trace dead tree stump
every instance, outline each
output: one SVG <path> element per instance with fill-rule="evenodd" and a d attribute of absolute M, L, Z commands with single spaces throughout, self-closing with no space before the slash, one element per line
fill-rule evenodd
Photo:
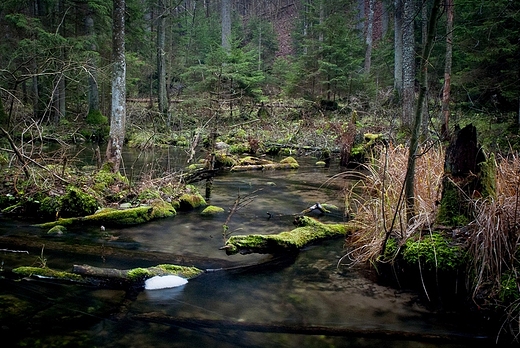
<path fill-rule="evenodd" d="M 494 172 L 495 166 L 489 165 L 485 155 L 477 140 L 477 129 L 471 124 L 470 124 L 461 129 L 457 128 L 446 151 L 444 167 L 443 189 L 439 212 L 437 219 L 438 223 L 450 226 L 463 226 L 473 220 L 473 212 L 470 203 L 472 199 L 490 195 L 494 195 Z"/>

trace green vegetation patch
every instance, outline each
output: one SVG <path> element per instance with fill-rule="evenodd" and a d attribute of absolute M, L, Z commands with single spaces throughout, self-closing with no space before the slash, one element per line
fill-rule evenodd
<path fill-rule="evenodd" d="M 116 209 L 106 209 L 94 214 L 82 217 L 70 218 L 64 218 L 54 221 L 36 225 L 43 228 L 51 228 L 57 225 L 67 226 L 79 224 L 97 224 L 116 227 L 141 224 L 156 219 L 176 216 L 176 212 L 172 205 L 163 201 L 153 202 L 152 206 L 142 206 L 134 208 L 124 209 L 120 210 Z"/>
<path fill-rule="evenodd" d="M 295 251 L 313 242 L 325 239 L 344 236 L 349 232 L 350 226 L 343 224 L 325 224 L 306 216 L 297 217 L 296 223 L 298 227 L 290 231 L 282 232 L 278 234 L 268 235 L 250 234 L 252 235 L 239 235 L 230 237 L 223 249 L 225 249 L 228 255 L 239 253 L 243 254 L 256 252 L 261 253 L 275 253 L 285 251 Z"/>
<path fill-rule="evenodd" d="M 222 213 L 225 211 L 223 208 L 217 206 L 209 205 L 201 212 L 201 215 L 210 216 Z"/>
<path fill-rule="evenodd" d="M 408 265 L 417 267 L 420 261 L 421 266 L 430 271 L 437 269 L 443 271 L 452 271 L 457 269 L 465 264 L 468 256 L 462 247 L 452 244 L 449 239 L 439 233 L 435 232 L 430 235 L 423 236 L 422 238 L 417 240 L 409 239 L 405 242 L 405 247 L 403 251 L 403 259 Z"/>
<path fill-rule="evenodd" d="M 66 280 L 78 282 L 82 282 L 84 278 L 77 274 L 62 271 L 58 271 L 48 268 L 24 266 L 25 267 L 19 267 L 12 270 L 13 273 L 23 276 L 29 277 L 33 276 L 45 278 L 50 278 L 55 279 Z"/>
<path fill-rule="evenodd" d="M 60 207 L 60 215 L 64 217 L 73 217 L 89 215 L 94 213 L 98 208 L 98 201 L 94 197 L 78 188 L 73 186 L 69 186 L 65 195 L 61 198 Z"/>

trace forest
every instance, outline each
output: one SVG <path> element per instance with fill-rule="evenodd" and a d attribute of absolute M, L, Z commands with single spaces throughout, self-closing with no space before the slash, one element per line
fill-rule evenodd
<path fill-rule="evenodd" d="M 421 277 L 417 283 L 442 296 L 456 296 L 444 290 L 455 284 L 466 289 L 462 298 L 469 308 L 499 320 L 499 334 L 518 343 L 520 310 L 519 251 L 520 235 L 520 155 L 520 2 L 506 0 L 170 0 L 3 0 L 0 6 L 0 206 L 3 216 L 15 218 L 25 217 L 58 225 L 64 219 L 93 216 L 98 207 L 139 202 L 151 203 L 155 208 L 139 222 L 168 216 L 180 206 L 173 205 L 193 189 L 191 182 L 207 180 L 206 195 L 211 189 L 211 177 L 223 170 L 247 170 L 246 166 L 266 166 L 261 157 L 313 155 L 325 166 L 338 162 L 344 174 L 355 177 L 358 183 L 344 188 L 348 247 L 344 259 L 355 265 L 372 265 L 390 276 L 397 268 L 410 278 Z M 188 156 L 186 171 L 176 172 L 153 168 L 135 175 L 121 159 L 127 147 L 143 151 L 174 146 L 183 148 Z M 90 168 L 77 168 L 78 155 L 71 150 L 79 144 L 95 150 Z M 226 250 L 255 249 L 234 236 L 226 239 Z M 281 168 L 297 168 L 291 161 L 277 164 Z"/>

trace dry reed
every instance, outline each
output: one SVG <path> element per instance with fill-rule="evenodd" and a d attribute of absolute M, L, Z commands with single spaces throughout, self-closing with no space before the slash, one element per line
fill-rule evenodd
<path fill-rule="evenodd" d="M 496 196 L 474 201 L 475 219 L 470 225 L 470 230 L 468 242 L 468 249 L 472 256 L 474 277 L 472 286 L 475 297 L 485 284 L 492 297 L 501 290 L 501 276 L 508 270 L 514 271 L 515 254 L 520 240 L 519 228 L 520 224 L 519 196 L 520 182 L 520 159 L 517 154 L 507 157 L 497 157 L 496 186 Z"/>
<path fill-rule="evenodd" d="M 347 205 L 354 214 L 354 220 L 363 227 L 349 237 L 349 244 L 354 249 L 346 255 L 353 264 L 376 261 L 381 253 L 386 234 L 399 241 L 399 246 L 403 245 L 415 232 L 430 228 L 435 219 L 436 210 L 436 203 L 439 199 L 443 173 L 444 153 L 441 148 L 431 147 L 424 151 L 417 159 L 415 177 L 415 208 L 416 214 L 409 224 L 406 220 L 403 192 L 403 183 L 407 165 L 408 149 L 403 146 L 388 145 L 376 148 L 369 164 L 364 165 L 362 171 L 357 174 L 360 180 L 347 191 L 346 199 Z"/>

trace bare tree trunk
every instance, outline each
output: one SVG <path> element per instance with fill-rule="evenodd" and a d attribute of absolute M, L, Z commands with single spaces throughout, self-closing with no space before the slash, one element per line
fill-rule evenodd
<path fill-rule="evenodd" d="M 365 62 L 364 67 L 366 75 L 370 73 L 371 65 L 371 60 L 373 44 L 373 36 L 374 16 L 375 0 L 369 0 L 368 3 L 369 4 L 367 20 L 366 35 L 366 41 Z"/>
<path fill-rule="evenodd" d="M 421 5 L 421 35 L 422 33 L 421 44 L 423 48 L 426 45 L 428 33 L 428 2 L 424 1 Z M 428 133 L 429 116 L 428 103 L 428 95 L 425 95 L 423 104 L 422 105 L 422 126 L 421 124 L 422 133 L 425 137 Z M 426 70 L 425 75 L 426 80 L 424 85 L 428 86 L 428 74 Z M 428 69 L 428 67 L 425 68 Z"/>
<path fill-rule="evenodd" d="M 99 95 L 98 87 L 97 82 L 97 63 L 95 59 L 93 54 L 89 54 L 89 57 L 87 61 L 88 77 L 88 112 L 91 112 L 100 110 Z M 85 20 L 85 29 L 88 36 L 93 40 L 94 34 L 94 23 L 93 14 L 90 8 L 86 9 L 88 10 Z M 92 43 L 90 50 L 93 52 L 97 50 L 96 44 Z"/>
<path fill-rule="evenodd" d="M 112 172 L 119 172 L 122 157 L 122 153 L 125 133 L 126 107 L 126 85 L 125 81 L 126 75 L 125 44 L 125 0 L 113 0 L 113 57 L 114 63 L 112 83 L 112 96 L 111 119 L 108 146 L 106 152 L 107 161 L 112 165 Z"/>
<path fill-rule="evenodd" d="M 413 218 L 415 211 L 415 195 L 414 191 L 415 171 L 415 166 L 417 155 L 418 145 L 420 133 L 420 128 L 422 121 L 422 106 L 427 90 L 427 70 L 429 55 L 433 44 L 438 16 L 437 16 L 439 8 L 440 0 L 434 0 L 433 7 L 429 17 L 427 40 L 422 50 L 420 69 L 420 79 L 419 77 L 420 86 L 419 95 L 415 111 L 415 118 L 410 143 L 405 184 L 406 212 L 408 222 Z"/>
<path fill-rule="evenodd" d="M 394 88 L 399 100 L 402 98 L 403 86 L 403 22 L 402 11 L 403 13 L 403 0 L 395 0 L 395 13 L 394 36 Z"/>
<path fill-rule="evenodd" d="M 404 14 L 403 27 L 403 103 L 402 126 L 405 128 L 410 128 L 412 127 L 415 96 L 415 49 L 414 26 L 414 19 L 415 11 L 414 0 L 403 0 L 404 7 L 403 16 Z"/>
<path fill-rule="evenodd" d="M 159 112 L 164 115 L 166 115 L 168 111 L 168 106 L 166 90 L 166 73 L 165 50 L 165 35 L 166 37 L 165 23 L 166 7 L 165 0 L 158 0 L 157 34 L 157 63 L 158 85 L 158 100 Z"/>
<path fill-rule="evenodd" d="M 231 9 L 230 0 L 222 0 L 221 7 L 221 30 L 222 28 L 221 37 L 221 44 L 225 51 L 229 53 L 231 49 Z"/>
<path fill-rule="evenodd" d="M 442 100 L 442 117 L 443 115 L 441 132 L 444 139 L 448 138 L 449 127 L 450 111 L 449 103 L 450 103 L 451 80 L 452 60 L 453 29 L 454 7 L 453 0 L 445 0 L 447 20 L 446 25 L 446 49 L 445 58 L 444 81 Z"/>

